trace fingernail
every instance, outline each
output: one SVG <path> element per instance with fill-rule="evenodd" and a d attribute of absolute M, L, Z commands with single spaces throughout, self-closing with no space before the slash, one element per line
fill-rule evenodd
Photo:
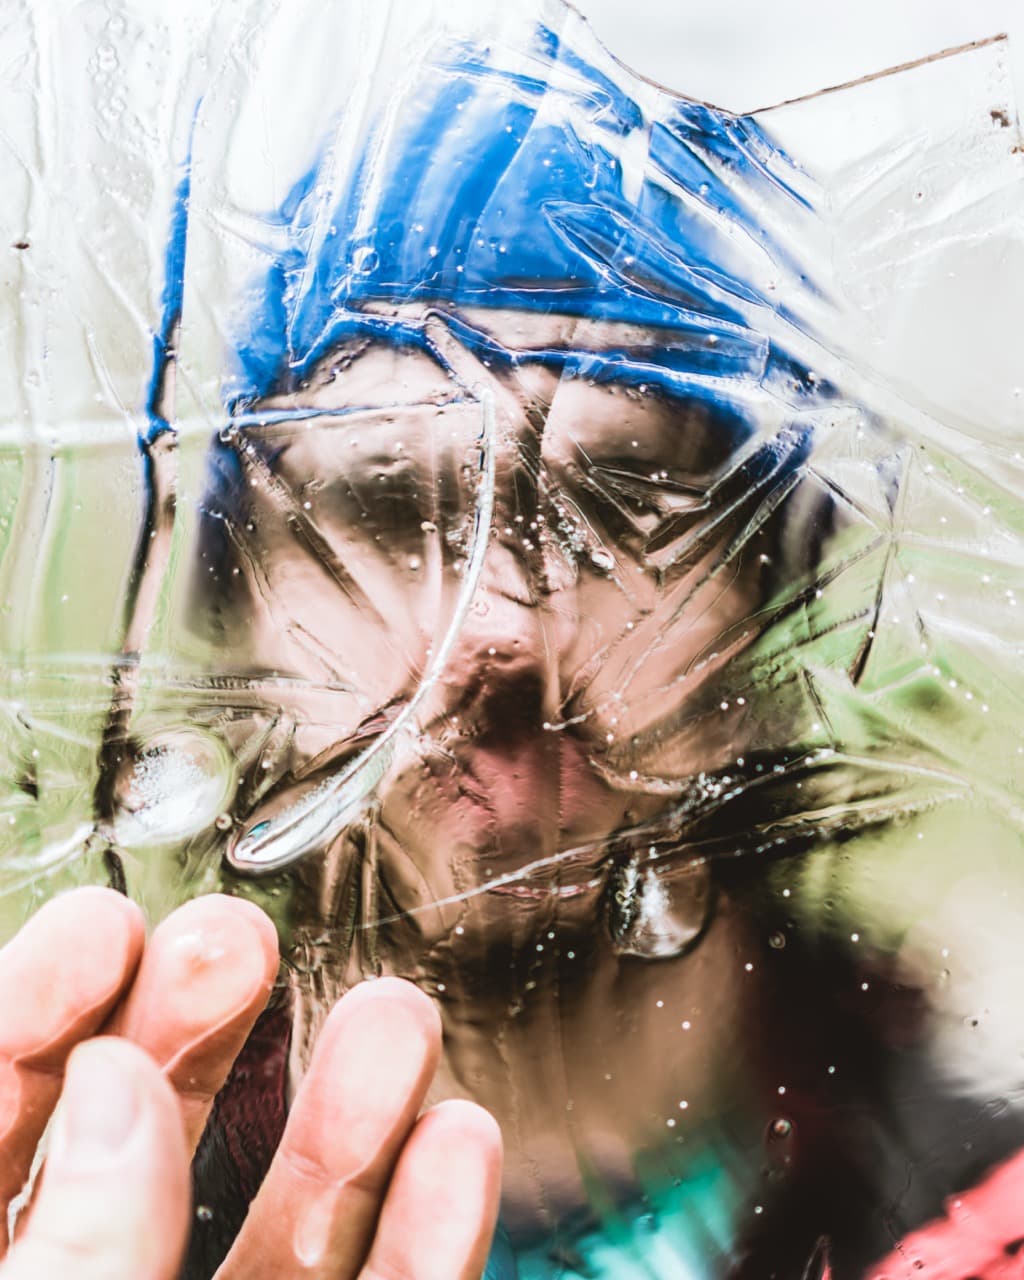
<path fill-rule="evenodd" d="M 139 1118 L 140 1097 L 133 1073 L 121 1054 L 101 1043 L 92 1043 L 79 1048 L 72 1057 L 67 1072 L 51 1149 L 51 1158 L 67 1170 L 90 1169 L 117 1159 L 131 1138 Z"/>

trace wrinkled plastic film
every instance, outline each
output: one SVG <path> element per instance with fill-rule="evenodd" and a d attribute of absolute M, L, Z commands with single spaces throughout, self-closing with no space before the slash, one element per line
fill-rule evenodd
<path fill-rule="evenodd" d="M 1023 276 L 1020 131 L 1000 40 L 740 119 L 650 85 L 618 64 L 570 9 L 355 5 L 340 13 L 253 3 L 172 21 L 86 3 L 57 19 L 33 8 L 3 38 L 25 75 L 5 84 L 5 404 L 0 451 L 2 526 L 0 885 L 8 932 L 41 900 L 69 882 L 120 882 L 155 915 L 214 888 L 253 896 L 279 923 L 295 1012 L 290 1065 L 296 1082 L 329 1003 L 351 983 L 382 971 L 412 978 L 437 999 L 447 1031 L 440 1091 L 477 1097 L 502 1121 L 507 1167 L 496 1277 L 805 1275 L 857 1276 L 1019 1141 L 1019 1002 L 1012 979 L 1019 934 L 1021 389 L 1013 336 Z M 309 32 L 332 57 L 311 66 Z"/>

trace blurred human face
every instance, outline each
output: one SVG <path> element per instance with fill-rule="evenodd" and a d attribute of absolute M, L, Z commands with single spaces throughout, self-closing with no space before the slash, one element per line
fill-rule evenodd
<path fill-rule="evenodd" d="M 473 1095 L 515 1126 L 507 1173 L 512 1216 L 529 1222 L 584 1202 L 585 1168 L 627 1188 L 635 1181 L 634 1152 L 673 1138 L 682 1113 L 725 1087 L 741 1008 L 756 988 L 736 956 L 743 929 L 704 861 L 686 849 L 687 815 L 699 812 L 708 778 L 727 780 L 743 735 L 744 697 L 723 706 L 722 673 L 749 641 L 771 530 L 731 547 L 747 516 L 727 485 L 718 507 L 707 498 L 744 439 L 701 400 L 677 401 L 651 389 L 561 376 L 537 363 L 498 373 L 456 344 L 440 321 L 435 335 L 458 379 L 425 352 L 370 342 L 334 353 L 302 388 L 266 398 L 221 448 L 221 473 L 235 478 L 211 504 L 223 550 L 212 559 L 221 633 L 238 667 L 302 680 L 262 790 L 244 821 L 249 832 L 285 813 L 381 736 L 411 703 L 446 634 L 458 623 L 440 676 L 418 704 L 415 731 L 403 737 L 366 811 L 305 860 L 294 910 L 299 1064 L 334 994 L 369 971 L 409 975 L 437 996 L 448 1023 L 446 1088 Z M 562 318 L 489 315 L 485 322 L 505 347 L 642 346 L 650 335 Z M 480 481 L 481 385 L 496 399 L 495 501 L 479 577 L 460 621 Z"/>

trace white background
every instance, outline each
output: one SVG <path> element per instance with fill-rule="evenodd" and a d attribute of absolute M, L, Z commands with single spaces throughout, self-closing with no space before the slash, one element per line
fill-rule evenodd
<path fill-rule="evenodd" d="M 736 111 L 752 110 L 826 88 L 955 46 L 1003 32 L 1010 33 L 1018 106 L 1024 99 L 1024 0 L 761 0 L 574 0 L 611 52 L 633 69 L 677 92 Z"/>

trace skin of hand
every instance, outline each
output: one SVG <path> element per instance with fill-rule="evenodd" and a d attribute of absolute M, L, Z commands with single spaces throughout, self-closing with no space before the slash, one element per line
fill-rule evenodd
<path fill-rule="evenodd" d="M 27 1181 L 36 1147 L 59 1100 L 44 1170 L 0 1268 L 0 1280 L 172 1280 L 178 1274 L 191 1220 L 189 1163 L 217 1092 L 270 993 L 278 968 L 277 938 L 271 922 L 252 903 L 210 895 L 175 910 L 146 940 L 144 920 L 135 904 L 108 889 L 86 888 L 64 894 L 44 906 L 0 953 L 0 1197 L 5 1208 Z M 362 984 L 340 1000 L 326 1021 L 271 1169 L 216 1280 L 479 1280 L 497 1216 L 502 1140 L 489 1113 L 466 1101 L 443 1102 L 419 1114 L 441 1053 L 441 1023 L 431 1000 L 409 983 L 387 978 Z"/>

